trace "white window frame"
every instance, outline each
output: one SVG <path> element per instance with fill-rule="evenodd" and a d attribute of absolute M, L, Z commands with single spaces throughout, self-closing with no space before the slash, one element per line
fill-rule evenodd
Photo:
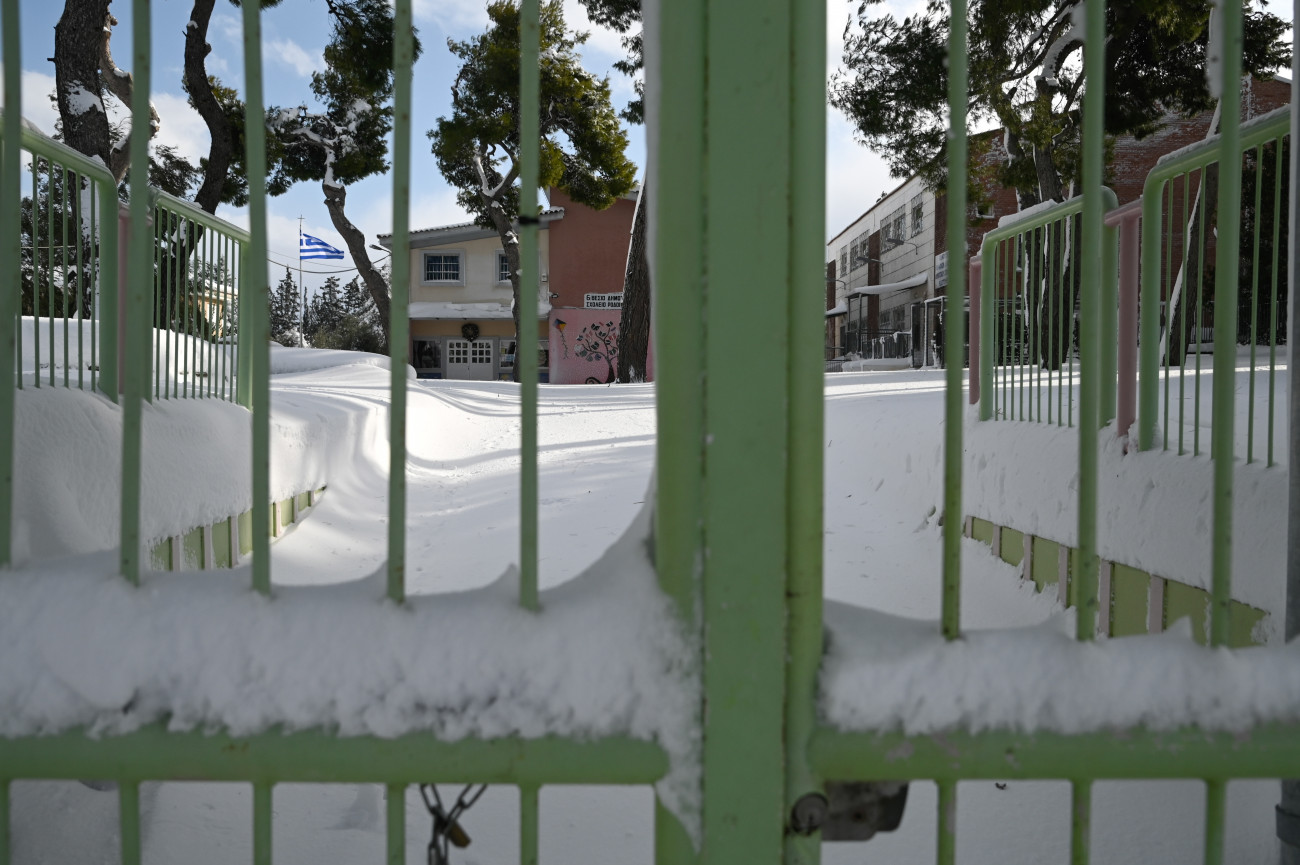
<path fill-rule="evenodd" d="M 508 258 L 504 250 L 497 250 L 496 267 L 496 284 L 510 284 L 510 279 Z"/>
<path fill-rule="evenodd" d="M 922 232 L 924 228 L 924 204 L 923 195 L 917 194 L 911 201 L 909 209 L 910 210 L 911 236 L 914 237 Z"/>
<path fill-rule="evenodd" d="M 463 249 L 438 249 L 423 251 L 421 258 L 421 284 L 426 285 L 451 286 L 465 286 L 465 273 L 466 257 Z M 428 279 L 428 259 L 433 256 L 437 256 L 457 259 L 458 279 Z"/>

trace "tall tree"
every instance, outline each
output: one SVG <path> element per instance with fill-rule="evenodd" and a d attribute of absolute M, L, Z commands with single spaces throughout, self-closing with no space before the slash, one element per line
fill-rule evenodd
<path fill-rule="evenodd" d="M 463 42 L 448 40 L 449 50 L 463 61 L 452 88 L 452 115 L 438 119 L 436 127 L 428 133 L 436 161 L 445 179 L 458 190 L 457 201 L 483 226 L 497 231 L 507 258 L 513 293 L 513 318 L 518 345 L 531 345 L 535 336 L 532 310 L 527 311 L 530 333 L 521 330 L 519 295 L 520 248 L 515 228 L 519 207 L 519 8 L 509 0 L 495 0 L 488 5 L 490 23 L 486 32 Z M 611 103 L 608 79 L 598 79 L 582 67 L 576 49 L 588 36 L 567 29 L 560 0 L 542 3 L 540 14 L 540 98 L 539 185 L 560 187 L 575 201 L 596 209 L 604 209 L 633 187 L 636 168 L 624 154 L 629 143 Z"/>
<path fill-rule="evenodd" d="M 647 240 L 648 217 L 645 197 L 649 179 L 646 175 L 635 214 L 626 267 L 617 358 L 617 380 L 626 383 L 645 379 L 648 361 L 651 314 L 651 287 Z M 611 28 L 622 34 L 622 44 L 628 53 L 626 58 L 615 63 L 615 68 L 626 75 L 633 76 L 636 96 L 621 115 L 628 123 L 644 123 L 644 81 L 637 77 L 644 67 L 641 0 L 581 0 L 592 22 Z"/>
<path fill-rule="evenodd" d="M 321 109 L 313 112 L 305 106 L 269 109 L 268 123 L 275 136 L 273 144 L 275 164 L 267 189 L 275 195 L 299 181 L 320 181 L 331 223 L 341 235 L 382 320 L 386 338 L 390 315 L 389 279 L 369 258 L 365 234 L 346 217 L 347 185 L 388 170 L 386 136 L 392 129 L 394 74 L 394 14 L 387 0 L 326 0 L 333 22 L 330 39 L 324 51 L 326 71 L 313 73 L 310 88 Z M 421 50 L 416 40 L 415 55 Z"/>
<path fill-rule="evenodd" d="M 270 331 L 272 339 L 286 346 L 297 346 L 299 342 L 299 314 L 301 309 L 299 292 L 291 271 L 286 267 L 285 274 L 272 293 L 270 305 Z"/>
<path fill-rule="evenodd" d="M 88 156 L 98 157 L 119 182 L 126 175 L 130 159 L 130 138 L 134 130 L 114 140 L 103 99 L 104 93 L 109 92 L 130 109 L 133 102 L 134 82 L 131 74 L 120 69 L 111 56 L 111 37 L 118 20 L 109 11 L 111 0 L 66 0 L 64 10 L 55 28 L 54 56 L 57 104 L 62 137 L 71 147 Z M 150 105 L 151 121 L 148 136 L 152 139 L 159 127 L 159 116 Z"/>
<path fill-rule="evenodd" d="M 1007 157 L 997 180 L 1016 189 L 1022 208 L 1046 201 L 1063 201 L 1080 176 L 1081 119 L 1086 80 L 1082 60 L 1082 0 L 974 0 L 969 7 L 969 110 L 972 122 L 995 121 L 1003 127 Z M 949 29 L 948 5 L 931 1 L 924 12 L 900 19 L 876 11 L 881 0 L 862 0 L 845 30 L 844 66 L 832 79 L 830 99 L 854 124 L 861 141 L 886 157 L 895 176 L 920 175 L 932 189 L 943 189 L 947 102 L 946 46 Z M 1213 106 L 1205 75 L 1211 3 L 1207 0 L 1146 0 L 1107 4 L 1105 122 L 1107 135 L 1154 133 L 1169 110 L 1191 115 Z M 1244 71 L 1262 78 L 1287 62 L 1290 49 L 1278 39 L 1287 27 L 1280 19 L 1243 2 Z M 1078 272 L 1067 257 L 1034 268 L 1043 285 L 1069 293 L 1051 306 L 1065 316 L 1073 308 Z M 1040 341 L 1046 348 L 1041 362 L 1053 367 L 1060 363 L 1067 347 L 1049 338 Z M 1048 337 L 1061 330 L 1060 322 L 1043 319 L 1039 326 Z M 1067 238 L 1056 237 L 1051 248 L 1079 248 Z"/>

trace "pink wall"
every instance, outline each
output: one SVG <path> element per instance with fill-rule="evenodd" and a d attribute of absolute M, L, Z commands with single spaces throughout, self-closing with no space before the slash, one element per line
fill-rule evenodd
<path fill-rule="evenodd" d="M 551 312 L 549 326 L 550 361 L 550 382 L 560 384 L 605 383 L 617 377 L 617 341 L 621 314 L 619 310 L 597 309 L 556 309 Z"/>

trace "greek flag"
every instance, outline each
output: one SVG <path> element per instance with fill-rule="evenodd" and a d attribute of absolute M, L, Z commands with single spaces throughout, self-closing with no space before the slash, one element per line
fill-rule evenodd
<path fill-rule="evenodd" d="M 300 232 L 300 260 L 324 259 L 331 260 L 343 259 L 344 255 L 343 251 L 333 247 L 320 239 Z"/>

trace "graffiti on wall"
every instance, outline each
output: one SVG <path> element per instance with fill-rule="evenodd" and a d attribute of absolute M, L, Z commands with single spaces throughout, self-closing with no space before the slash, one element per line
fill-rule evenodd
<path fill-rule="evenodd" d="M 581 309 L 566 308 L 553 313 L 550 330 L 551 352 L 550 381 L 554 383 L 573 384 L 604 384 L 616 380 L 620 323 L 619 312 L 615 310 Z"/>

